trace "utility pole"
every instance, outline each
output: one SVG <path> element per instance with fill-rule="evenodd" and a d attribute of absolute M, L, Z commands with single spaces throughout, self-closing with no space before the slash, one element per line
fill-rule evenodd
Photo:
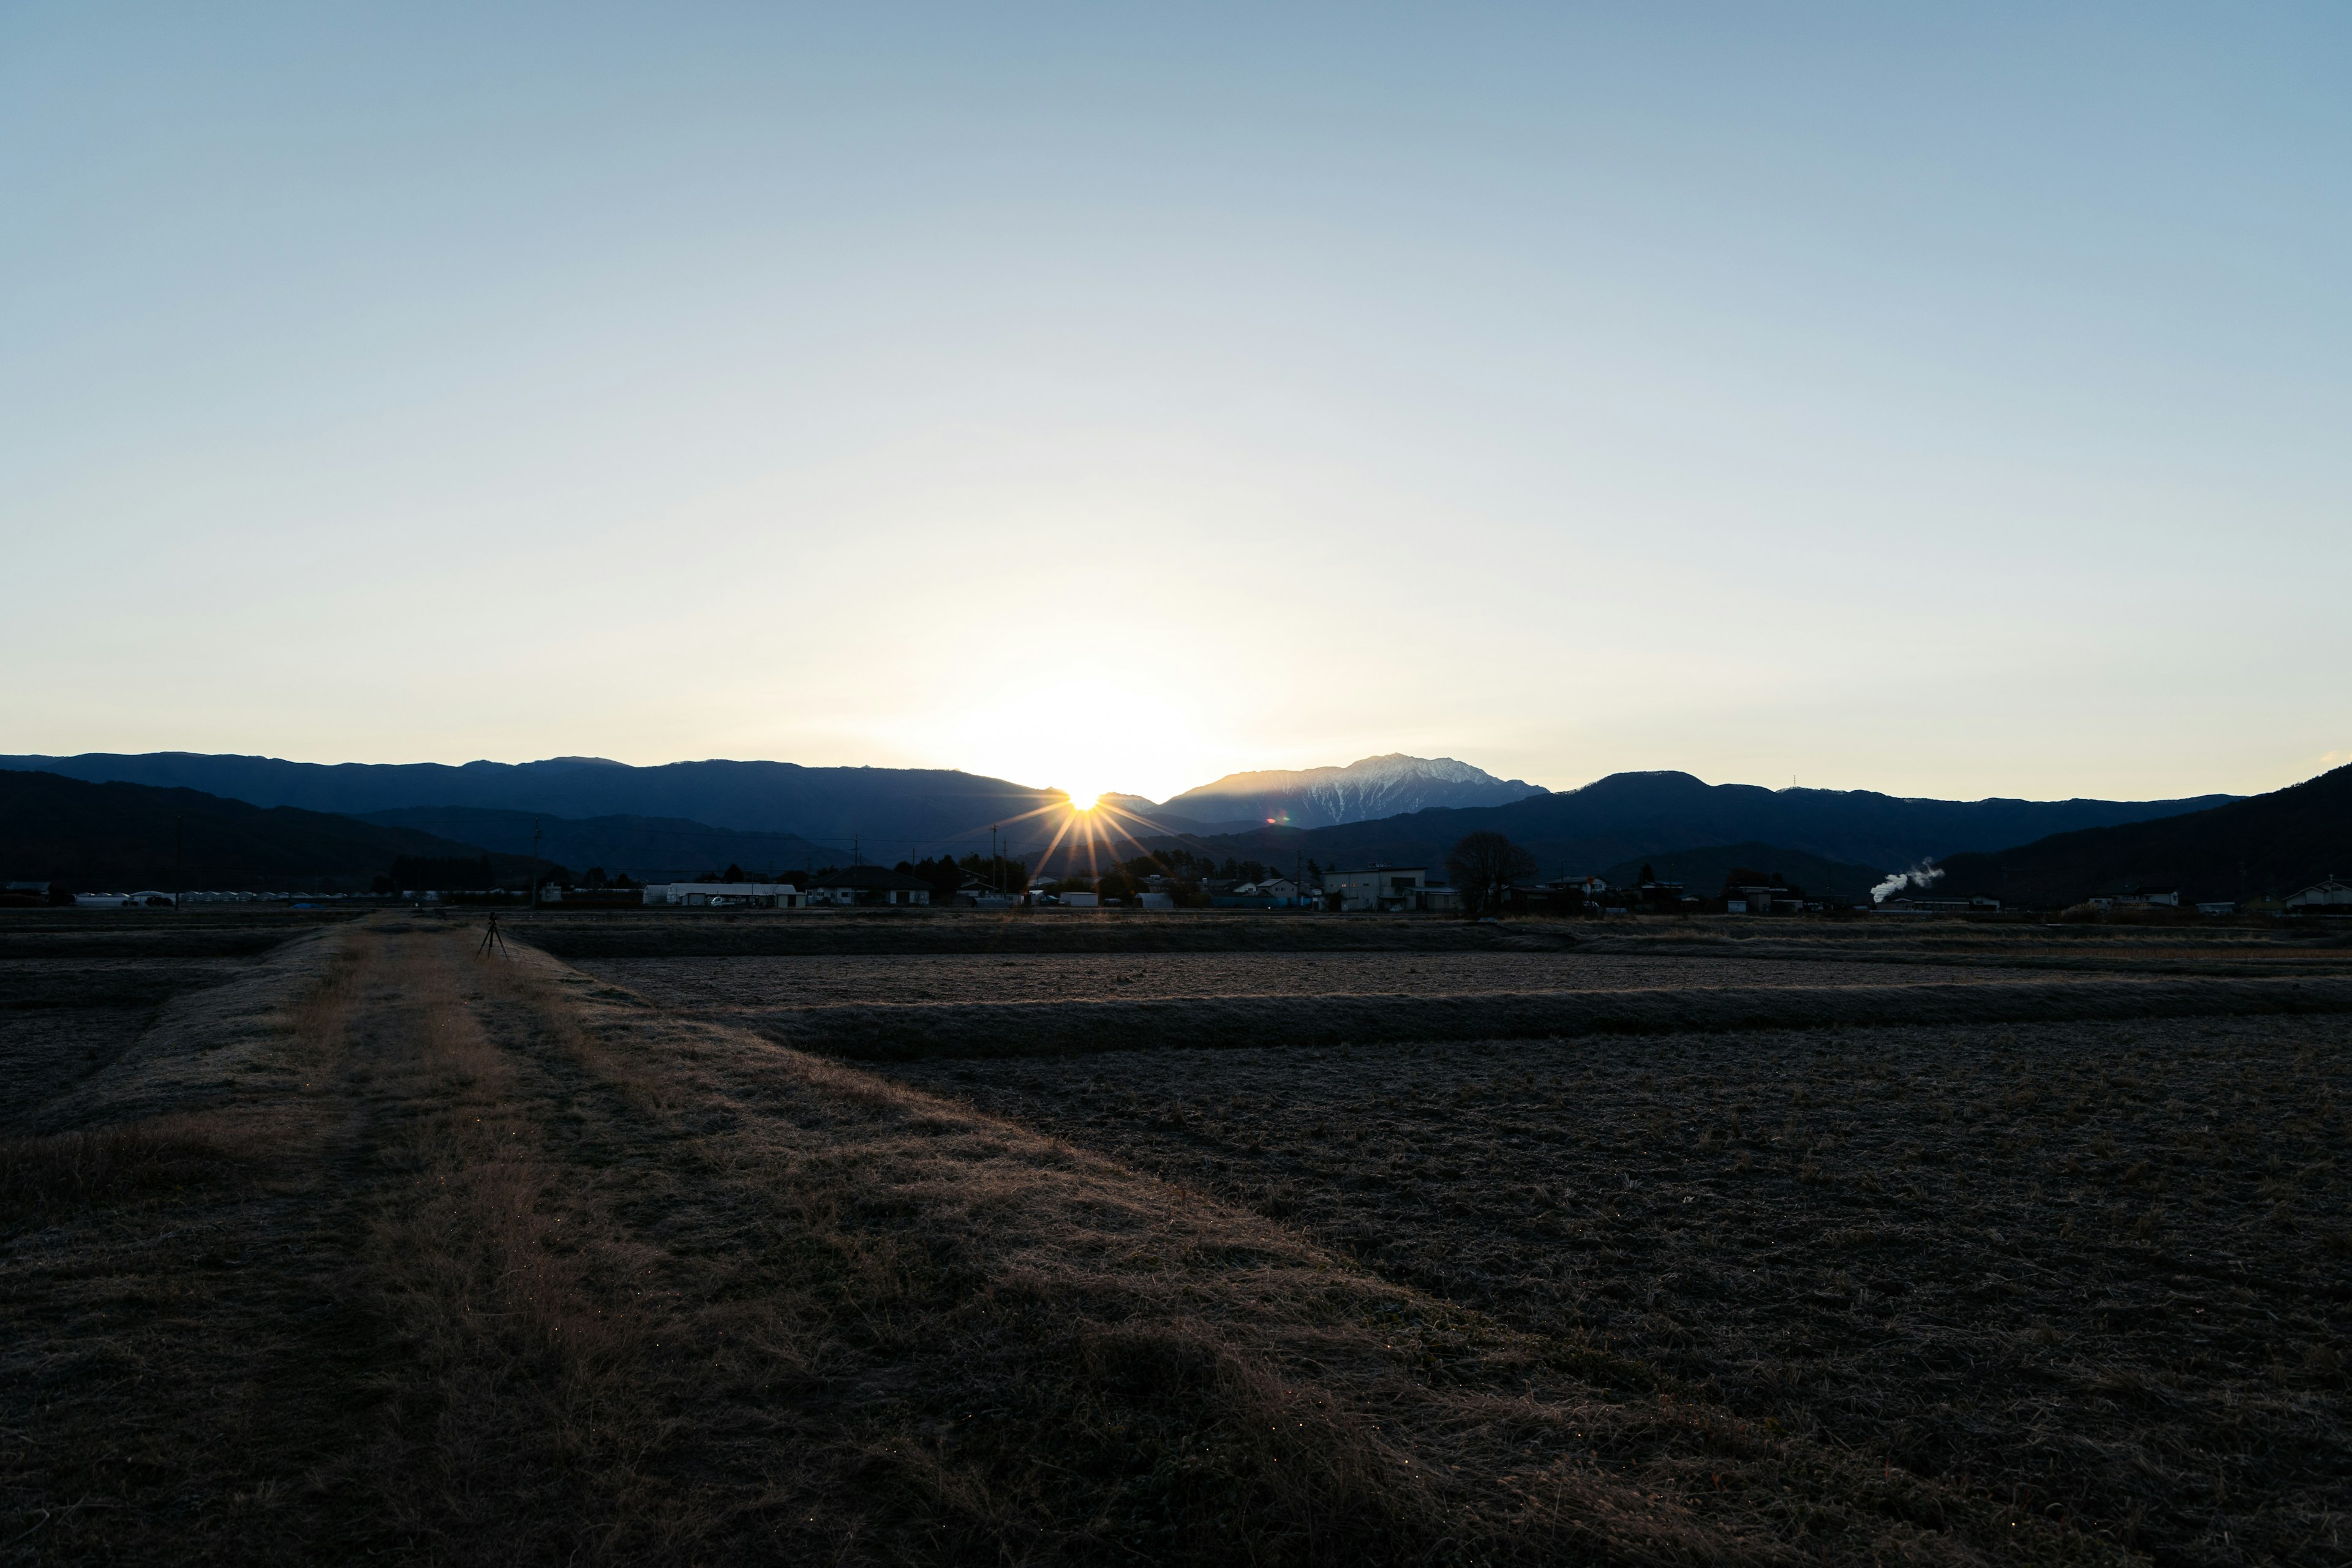
<path fill-rule="evenodd" d="M 539 867 L 541 835 L 541 820 L 535 817 L 530 858 L 530 909 L 535 914 L 539 905 L 539 886 L 540 877 Z"/>
<path fill-rule="evenodd" d="M 182 906 L 184 891 L 184 876 L 183 867 L 184 816 L 175 815 L 174 845 L 173 907 L 176 913 Z"/>

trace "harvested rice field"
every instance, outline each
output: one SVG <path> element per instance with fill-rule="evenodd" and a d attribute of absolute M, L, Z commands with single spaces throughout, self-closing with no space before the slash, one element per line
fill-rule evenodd
<path fill-rule="evenodd" d="M 2344 1019 L 2303 1018 L 1977 1030 L 1934 1028 L 1596 1041 L 1107 1054 L 1047 1061 L 929 1061 L 888 1068 L 896 1079 L 1253 1208 L 1396 1279 L 1523 1328 L 1571 1334 L 1641 1363 L 1688 1395 L 2049 1517 L 2084 1521 L 2166 1562 L 2342 1562 L 2352 1442 L 2344 1373 L 2352 1352 L 2352 1058 Z"/>
<path fill-rule="evenodd" d="M 2352 948 L 2295 933 L 1813 924 L 1568 926 L 1401 921 L 539 917 L 485 957 L 478 918 L 384 912 L 356 921 L 64 912 L 0 925 L 0 1563 L 2340 1563 L 2352 1501 L 2345 1360 L 2352 1352 Z"/>

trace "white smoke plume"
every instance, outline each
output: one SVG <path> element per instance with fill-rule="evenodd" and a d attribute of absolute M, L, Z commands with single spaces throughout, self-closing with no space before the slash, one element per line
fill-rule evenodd
<path fill-rule="evenodd" d="M 1908 870 L 1894 873 L 1870 889 L 1873 903 L 1882 901 L 1903 889 L 1907 886 L 1924 889 L 1945 874 L 1942 868 L 1934 867 L 1931 861 L 1924 859 Z"/>

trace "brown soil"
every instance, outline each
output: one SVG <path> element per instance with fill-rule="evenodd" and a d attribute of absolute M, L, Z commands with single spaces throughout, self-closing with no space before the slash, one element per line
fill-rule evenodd
<path fill-rule="evenodd" d="M 222 984 L 177 994 L 111 1061 L 58 1090 L 0 1151 L 0 1554 L 38 1563 L 394 1559 L 510 1563 L 671 1561 L 1321 1563 L 2118 1561 L 2104 1519 L 2062 1520 L 1789 1429 L 1664 1364 L 1536 1312 L 1513 1322 L 1207 1191 L 927 1093 L 671 1013 L 531 952 L 479 960 L 473 931 L 394 919 L 298 940 Z M 1118 1058 L 1137 1069 L 1200 1068 L 1209 1058 L 1170 1053 Z"/>

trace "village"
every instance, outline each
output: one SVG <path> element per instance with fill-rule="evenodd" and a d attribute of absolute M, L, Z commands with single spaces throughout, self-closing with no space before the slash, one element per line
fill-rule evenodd
<path fill-rule="evenodd" d="M 540 906 L 734 909 L 928 908 L 996 910 L 1287 910 L 1342 914 L 1582 918 L 1721 915 L 1750 917 L 1863 914 L 1894 917 L 1998 917 L 2004 912 L 2000 899 L 1892 889 L 1859 900 L 1811 892 L 1770 872 L 1735 870 L 1717 889 L 1701 891 L 1648 874 L 1618 885 L 1598 875 L 1507 881 L 1480 901 L 1428 866 L 1306 867 L 1285 877 L 1255 861 L 1225 861 L 1213 868 L 1178 854 L 1140 856 L 1093 876 L 1077 870 L 1031 878 L 1018 861 L 971 857 L 972 867 L 943 858 L 884 867 L 860 864 L 799 876 L 756 877 L 735 867 L 689 881 L 633 886 L 595 872 L 579 887 L 551 879 L 536 891 Z M 2280 897 L 2248 901 L 2186 899 L 2178 888 L 2141 889 L 2094 896 L 2068 908 L 2102 916 L 2196 917 L 2352 915 L 2352 885 L 2332 877 Z M 467 901 L 530 897 L 528 893 L 457 893 L 418 889 L 399 895 L 409 901 Z"/>

